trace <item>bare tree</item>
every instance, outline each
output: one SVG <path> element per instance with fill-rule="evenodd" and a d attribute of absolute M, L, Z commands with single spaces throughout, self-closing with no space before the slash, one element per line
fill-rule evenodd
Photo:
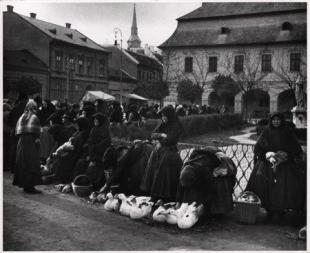
<path fill-rule="evenodd" d="M 298 71 L 291 71 L 290 66 L 290 65 L 281 58 L 283 60 L 278 60 L 276 66 L 273 70 L 277 77 L 287 85 L 288 89 L 292 90 L 294 92 L 297 105 L 305 108 L 306 106 L 305 92 L 304 92 L 307 79 L 306 62 L 301 59 L 300 62 L 300 67 Z"/>
<path fill-rule="evenodd" d="M 246 118 L 248 115 L 248 104 L 250 99 L 248 99 L 247 93 L 253 90 L 261 87 L 263 81 L 268 74 L 268 72 L 263 72 L 261 63 L 262 55 L 265 51 L 264 48 L 254 55 L 251 55 L 251 52 L 246 50 L 242 50 L 239 54 L 244 56 L 243 68 L 242 71 L 235 71 L 234 65 L 234 60 L 232 56 L 227 55 L 226 60 L 223 64 L 226 72 L 235 80 L 238 86 L 240 91 L 243 95 L 244 107 L 244 113 Z"/>
<path fill-rule="evenodd" d="M 164 63 L 165 71 L 165 77 L 167 81 L 171 82 L 180 83 L 184 81 L 191 81 L 194 86 L 198 86 L 202 94 L 204 88 L 207 84 L 207 80 L 209 75 L 209 68 L 207 60 L 207 54 L 201 51 L 189 50 L 178 51 L 169 49 L 165 51 L 165 57 Z M 184 61 L 186 56 L 192 57 L 193 61 L 193 67 L 191 72 L 186 72 L 185 70 Z"/>

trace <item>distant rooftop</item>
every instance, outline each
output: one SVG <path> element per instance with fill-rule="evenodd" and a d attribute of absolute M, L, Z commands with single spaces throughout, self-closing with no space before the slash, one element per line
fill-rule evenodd
<path fill-rule="evenodd" d="M 8 7 L 8 11 L 4 12 L 5 15 L 11 13 L 16 15 L 28 22 L 37 28 L 45 34 L 50 37 L 54 39 L 72 44 L 93 49 L 107 52 L 105 49 L 89 38 L 77 30 L 71 28 L 71 24 L 69 23 L 66 24 L 66 27 L 58 25 L 48 22 L 40 20 L 36 18 L 36 14 L 32 13 L 30 18 L 29 17 L 13 12 L 13 6 Z"/>
<path fill-rule="evenodd" d="M 262 14 L 272 13 L 279 12 L 284 12 L 301 11 L 306 12 L 307 8 L 307 4 L 299 2 L 227 2 L 223 3 L 219 2 L 213 2 L 215 3 L 208 2 L 210 3 L 203 3 L 202 6 L 187 14 L 178 18 L 177 21 L 186 21 L 198 19 L 207 19 L 224 17 L 245 15 Z"/>
<path fill-rule="evenodd" d="M 307 23 L 301 24 L 291 24 L 293 30 L 287 31 L 283 31 L 281 25 L 270 25 L 247 27 L 228 27 L 230 33 L 222 35 L 220 29 L 210 28 L 203 30 L 194 30 L 188 31 L 176 30 L 169 39 L 159 46 L 160 48 L 190 46 L 216 46 L 239 45 L 265 44 L 276 43 L 284 43 L 301 42 L 306 43 L 307 39 Z"/>

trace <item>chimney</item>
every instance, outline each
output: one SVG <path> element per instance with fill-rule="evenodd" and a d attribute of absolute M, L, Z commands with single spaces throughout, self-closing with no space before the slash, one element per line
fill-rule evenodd
<path fill-rule="evenodd" d="M 35 19 L 36 17 L 36 13 L 30 13 L 30 17 Z"/>
<path fill-rule="evenodd" d="M 7 12 L 13 12 L 13 10 L 14 6 L 10 5 L 7 5 Z"/>
<path fill-rule="evenodd" d="M 71 28 L 71 23 L 66 23 L 65 26 L 66 24 L 66 28 Z"/>

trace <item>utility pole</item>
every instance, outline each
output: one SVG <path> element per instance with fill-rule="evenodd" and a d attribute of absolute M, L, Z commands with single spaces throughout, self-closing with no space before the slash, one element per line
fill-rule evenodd
<path fill-rule="evenodd" d="M 118 45 L 117 40 L 117 35 L 119 32 L 120 36 L 120 47 L 121 51 L 120 58 L 120 103 L 122 106 L 122 91 L 123 93 L 122 84 L 122 64 L 123 66 L 122 61 L 122 43 L 123 39 L 122 32 L 120 28 L 116 27 L 115 29 L 114 27 L 115 39 L 115 46 L 117 46 Z"/>

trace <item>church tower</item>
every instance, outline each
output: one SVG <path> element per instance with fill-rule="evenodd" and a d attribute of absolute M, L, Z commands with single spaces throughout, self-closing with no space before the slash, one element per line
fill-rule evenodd
<path fill-rule="evenodd" d="M 131 35 L 127 42 L 128 46 L 128 50 L 133 49 L 141 48 L 141 41 L 138 35 L 138 31 L 136 17 L 136 12 L 135 5 L 134 3 L 133 20 L 131 30 Z"/>

